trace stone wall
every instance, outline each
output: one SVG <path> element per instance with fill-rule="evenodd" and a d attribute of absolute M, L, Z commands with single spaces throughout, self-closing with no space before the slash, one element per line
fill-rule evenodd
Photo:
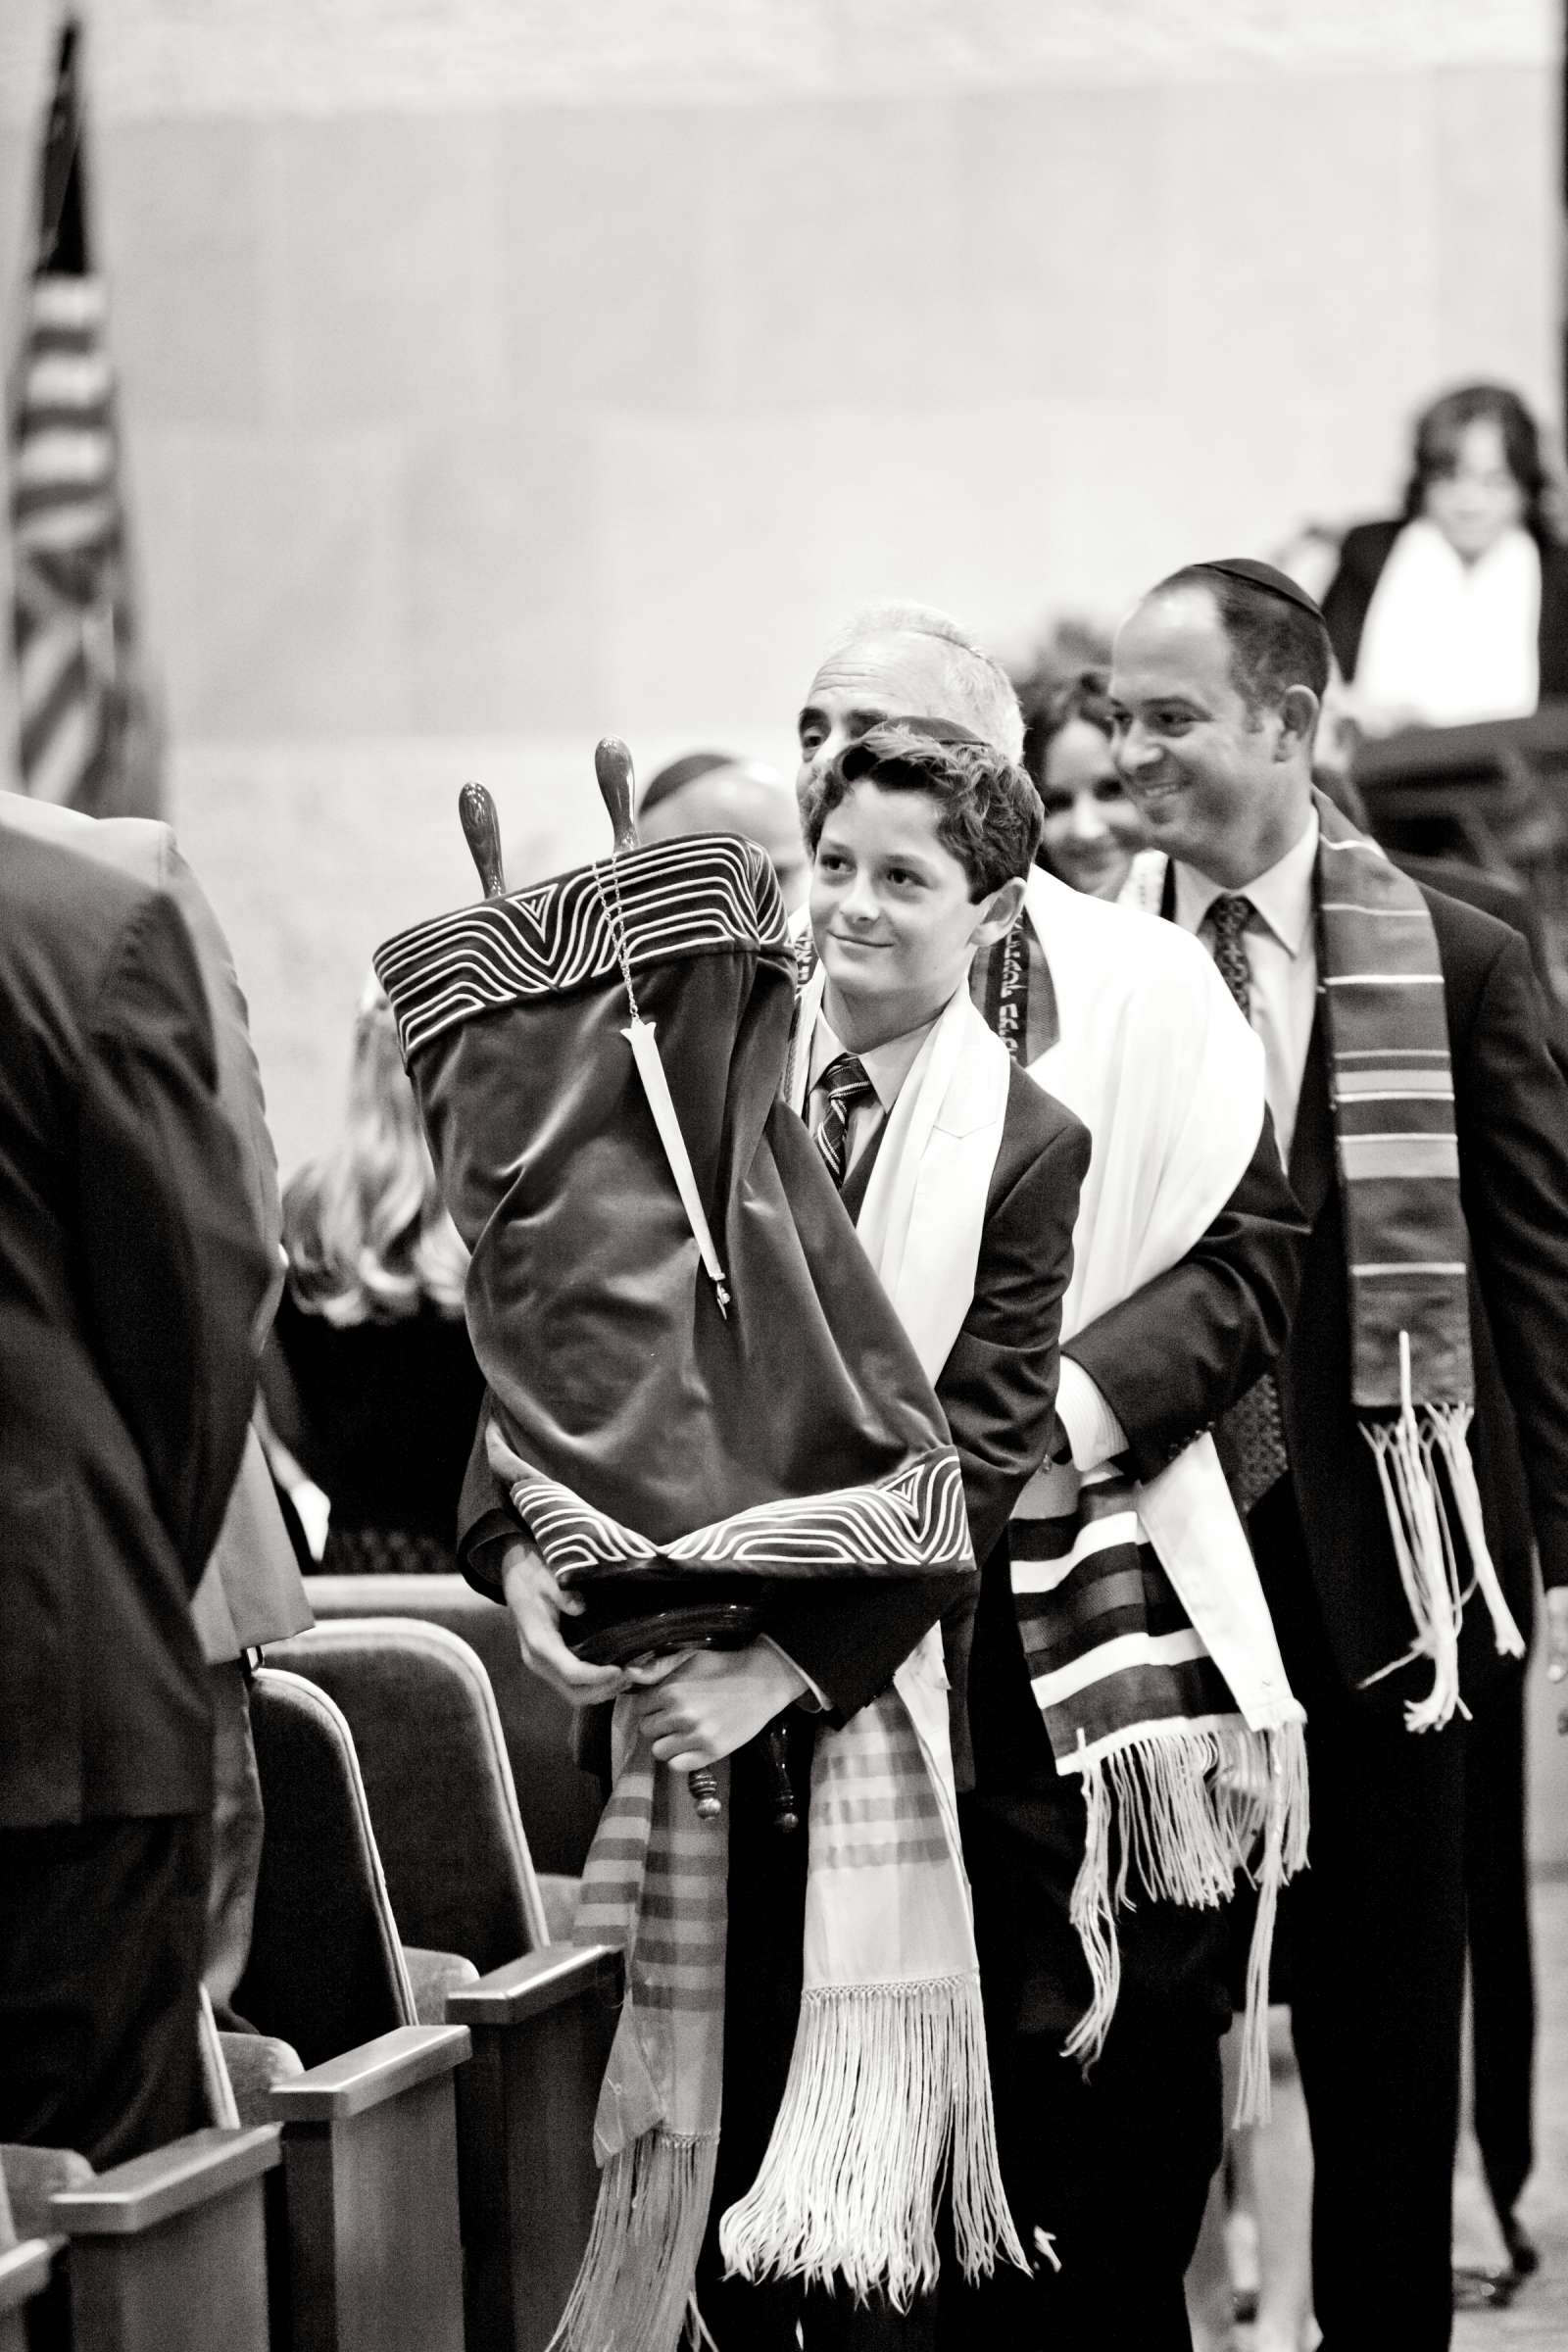
<path fill-rule="evenodd" d="M 1411 408 L 1444 380 L 1485 369 L 1555 409 L 1554 15 L 1546 0 L 104 0 L 88 10 L 97 225 L 109 266 L 151 641 L 168 690 L 175 813 L 230 922 L 252 985 L 284 1158 L 296 1159 L 331 1117 L 347 1016 L 374 938 L 469 886 L 450 808 L 461 776 L 481 771 L 502 799 L 515 873 L 545 869 L 598 840 L 586 753 L 603 730 L 626 734 L 642 763 L 710 739 L 788 760 L 791 716 L 824 632 L 856 602 L 890 591 L 950 605 L 1010 655 L 1062 608 L 1109 616 L 1158 569 L 1203 549 L 1270 549 L 1306 514 L 1343 518 L 1387 503 Z M 0 28 L 0 270 L 15 283 L 53 8 L 12 0 Z"/>

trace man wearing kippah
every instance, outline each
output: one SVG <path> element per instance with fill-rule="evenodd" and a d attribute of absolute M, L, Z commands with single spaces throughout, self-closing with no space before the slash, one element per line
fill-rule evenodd
<path fill-rule="evenodd" d="M 1274 1379 L 1250 1392 L 1220 1431 L 1295 1690 L 1306 1706 L 1312 1811 L 1309 1870 L 1285 1898 L 1282 1959 L 1314 2147 L 1313 2295 L 1327 2352 L 1447 2346 L 1451 2325 L 1450 2233 L 1464 1953 L 1465 1701 L 1522 1646 L 1490 1541 L 1513 1510 L 1480 1430 L 1471 1445 L 1474 1355 L 1496 1339 L 1529 1470 L 1529 1502 L 1557 1636 L 1568 1630 L 1568 1372 L 1561 1344 L 1568 1287 L 1568 1095 L 1551 1059 L 1524 941 L 1501 923 L 1407 879 L 1311 786 L 1311 754 L 1330 655 L 1321 613 L 1296 584 L 1263 564 L 1233 558 L 1185 567 L 1150 592 L 1118 633 L 1112 681 L 1118 767 L 1154 842 L 1152 903 L 1204 945 L 1262 1044 L 1274 1131 L 1311 1232 L 1300 1306 Z"/>
<path fill-rule="evenodd" d="M 1207 1430 L 1267 1369 L 1295 1306 L 1303 1235 L 1265 1110 L 1262 1053 L 1199 944 L 1144 915 L 1077 894 L 1037 868 L 1028 878 L 1024 920 L 971 971 L 974 1002 L 1029 1077 L 1075 1111 L 1093 1139 L 1063 1313 L 1056 1458 L 1033 1476 L 984 1570 L 968 1680 L 969 1789 L 958 1798 L 976 1920 L 1004 2172 L 1035 2277 L 1003 2273 L 979 2293 L 945 2296 L 945 2339 L 956 2348 L 1051 2345 L 1064 2352 L 1189 2352 L 1183 2282 L 1224 2135 L 1218 2044 L 1232 2012 L 1229 1894 L 1260 1830 L 1260 1954 L 1276 1886 L 1301 1846 L 1300 1727 L 1242 1529 Z M 1011 683 L 956 622 L 922 606 L 885 605 L 860 615 L 827 652 L 798 718 L 805 807 L 850 744 L 901 711 L 963 726 L 1016 760 L 1023 723 Z M 1252 2001 L 1253 2077 L 1263 2072 Z"/>

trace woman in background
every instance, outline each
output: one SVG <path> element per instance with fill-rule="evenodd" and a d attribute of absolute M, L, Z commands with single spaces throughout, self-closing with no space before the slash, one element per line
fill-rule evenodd
<path fill-rule="evenodd" d="M 1477 382 L 1446 394 L 1419 417 L 1402 518 L 1354 526 L 1344 538 L 1338 570 L 1323 599 L 1325 620 L 1361 725 L 1376 735 L 1413 724 L 1442 726 L 1527 715 L 1542 702 L 1568 695 L 1568 557 L 1547 519 L 1548 483 L 1536 421 L 1518 395 L 1504 387 Z"/>
<path fill-rule="evenodd" d="M 372 980 L 356 1015 L 345 1128 L 337 1146 L 297 1172 L 283 1195 L 283 1234 L 288 1275 L 263 1372 L 263 1389 L 273 1432 L 331 1506 L 321 1567 L 326 1573 L 452 1572 L 457 1503 L 483 1390 L 463 1316 L 466 1251 L 442 1205 L 385 995 Z"/>
<path fill-rule="evenodd" d="M 1051 691 L 1028 725 L 1024 760 L 1039 790 L 1046 813 L 1038 862 L 1071 888 L 1103 899 L 1116 899 L 1126 881 L 1134 855 L 1145 844 L 1142 823 L 1124 791 L 1111 753 L 1112 722 L 1103 670 L 1087 669 Z"/>

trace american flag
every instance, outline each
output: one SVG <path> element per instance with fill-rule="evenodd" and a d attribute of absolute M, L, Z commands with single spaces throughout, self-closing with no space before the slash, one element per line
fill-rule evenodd
<path fill-rule="evenodd" d="M 69 19 L 61 32 L 56 83 L 41 153 L 38 261 L 29 284 L 10 406 L 20 779 L 26 793 L 102 814 L 157 813 L 160 762 L 150 705 L 139 671 L 104 284 L 90 270 L 84 177 L 79 26 Z"/>

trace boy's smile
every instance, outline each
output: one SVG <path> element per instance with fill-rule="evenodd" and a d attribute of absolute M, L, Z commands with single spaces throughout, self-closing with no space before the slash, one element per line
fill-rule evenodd
<path fill-rule="evenodd" d="M 865 780 L 853 787 L 824 820 L 812 867 L 808 912 L 826 978 L 824 1012 L 834 1031 L 852 1051 L 868 1051 L 933 1019 L 963 983 L 974 952 L 1008 929 L 1023 896 L 1021 883 L 1008 883 L 975 901 L 967 869 L 938 835 L 939 808 L 932 797 L 916 789 L 885 791 Z"/>

